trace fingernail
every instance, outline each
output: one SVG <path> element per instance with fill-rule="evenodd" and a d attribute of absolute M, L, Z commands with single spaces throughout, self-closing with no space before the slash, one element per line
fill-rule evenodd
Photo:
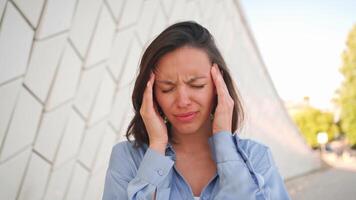
<path fill-rule="evenodd" d="M 219 75 L 219 67 L 218 69 L 217 65 L 215 65 L 215 69 L 217 74 Z"/>
<path fill-rule="evenodd" d="M 217 76 L 219 76 L 219 70 L 215 64 L 214 69 L 214 70 Z"/>
<path fill-rule="evenodd" d="M 213 73 L 216 73 L 215 65 L 212 66 Z"/>

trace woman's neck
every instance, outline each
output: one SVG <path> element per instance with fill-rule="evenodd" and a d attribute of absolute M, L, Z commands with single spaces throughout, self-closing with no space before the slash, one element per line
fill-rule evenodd
<path fill-rule="evenodd" d="M 202 151 L 206 151 L 210 149 L 209 143 L 208 142 L 209 138 L 212 134 L 212 130 L 211 123 L 208 123 L 196 132 L 188 134 L 182 134 L 176 131 L 173 131 L 173 135 L 174 141 L 173 145 L 176 152 L 185 153 L 197 153 Z"/>

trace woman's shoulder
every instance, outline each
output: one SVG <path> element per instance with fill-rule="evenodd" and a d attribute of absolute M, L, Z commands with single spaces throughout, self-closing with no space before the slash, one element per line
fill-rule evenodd
<path fill-rule="evenodd" d="M 136 148 L 134 144 L 134 142 L 127 141 L 123 141 L 116 144 L 112 147 L 112 150 L 109 163 L 108 170 L 112 176 L 114 176 L 119 179 L 127 180 L 131 180 L 135 176 L 141 161 L 144 154 L 145 150 L 144 148 Z"/>
<path fill-rule="evenodd" d="M 134 167 L 131 165 L 138 167 L 147 149 L 147 148 L 144 147 L 146 146 L 136 147 L 134 141 L 121 141 L 113 146 L 110 161 L 111 165 L 116 167 L 120 165 L 121 166 L 123 167 L 125 162 L 128 166 Z"/>
<path fill-rule="evenodd" d="M 147 149 L 144 145 L 142 146 L 136 147 L 134 141 L 125 141 L 127 140 L 119 142 L 113 146 L 112 153 L 113 154 L 117 156 L 130 156 L 130 157 L 134 156 L 136 157 L 143 156 L 145 152 Z"/>
<path fill-rule="evenodd" d="M 270 148 L 266 145 L 251 139 L 238 139 L 238 145 L 239 147 L 244 153 L 255 170 L 262 173 L 267 170 L 274 165 L 274 160 L 273 162 L 272 154 Z"/>

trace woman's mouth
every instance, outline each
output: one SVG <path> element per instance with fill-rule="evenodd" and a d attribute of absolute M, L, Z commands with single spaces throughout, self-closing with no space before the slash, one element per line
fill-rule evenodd
<path fill-rule="evenodd" d="M 198 112 L 187 112 L 189 113 L 184 113 L 175 115 L 176 118 L 181 122 L 189 122 L 193 121 L 197 113 Z"/>

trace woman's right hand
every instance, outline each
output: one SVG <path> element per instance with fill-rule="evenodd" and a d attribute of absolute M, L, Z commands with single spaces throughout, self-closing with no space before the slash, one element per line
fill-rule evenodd
<path fill-rule="evenodd" d="M 164 156 L 166 146 L 168 142 L 168 136 L 167 127 L 163 119 L 160 115 L 158 111 L 157 106 L 153 100 L 153 88 L 155 77 L 154 73 L 151 72 L 150 78 L 147 84 L 143 95 L 142 104 L 140 109 L 140 113 L 145 125 L 149 138 L 149 147 L 163 154 Z"/>

